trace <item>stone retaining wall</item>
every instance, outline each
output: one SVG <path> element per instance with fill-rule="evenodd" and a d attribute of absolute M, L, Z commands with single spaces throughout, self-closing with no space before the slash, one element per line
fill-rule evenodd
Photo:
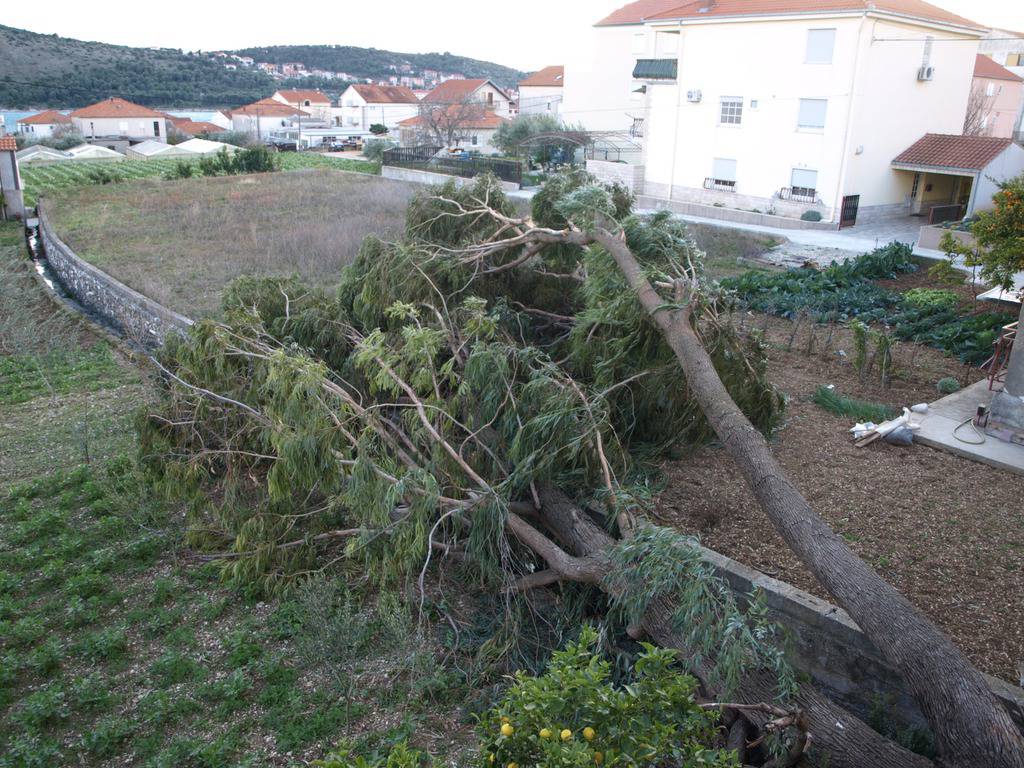
<path fill-rule="evenodd" d="M 666 210 L 680 214 L 785 229 L 837 230 L 837 225 L 826 221 L 812 222 L 780 215 L 772 215 L 722 206 L 717 206 L 678 199 L 671 200 L 650 194 L 652 185 L 648 183 L 645 187 L 645 194 L 639 196 L 637 201 L 638 207 L 657 210 Z M 807 209 L 812 206 L 802 206 Z"/>
<path fill-rule="evenodd" d="M 432 185 L 440 185 L 452 180 L 460 187 L 473 183 L 474 179 L 465 178 L 427 171 L 384 165 L 381 169 L 381 176 L 385 178 Z M 520 189 L 520 185 L 513 182 L 499 180 L 500 185 L 503 190 L 512 191 Z"/>
<path fill-rule="evenodd" d="M 44 207 L 41 202 L 37 207 L 39 226 L 39 238 L 50 266 L 66 289 L 82 307 L 104 319 L 130 340 L 149 348 L 159 347 L 170 333 L 182 333 L 193 323 L 190 319 L 174 312 L 123 284 L 77 256 L 55 233 L 47 218 Z"/>
<path fill-rule="evenodd" d="M 586 159 L 586 170 L 595 176 L 599 182 L 607 184 L 619 183 L 631 192 L 638 195 L 643 189 L 645 170 L 644 166 L 603 160 Z"/>

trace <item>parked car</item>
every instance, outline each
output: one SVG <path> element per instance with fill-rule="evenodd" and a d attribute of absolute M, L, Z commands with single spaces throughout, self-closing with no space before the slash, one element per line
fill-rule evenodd
<path fill-rule="evenodd" d="M 286 139 L 272 139 L 267 142 L 268 147 L 279 152 L 292 151 L 298 151 L 298 146 L 296 140 Z"/>

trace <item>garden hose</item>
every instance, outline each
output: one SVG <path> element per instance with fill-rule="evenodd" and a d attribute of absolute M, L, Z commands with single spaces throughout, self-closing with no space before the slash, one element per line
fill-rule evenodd
<path fill-rule="evenodd" d="M 959 424 L 953 431 L 953 437 L 961 442 L 971 445 L 983 445 L 986 441 L 986 437 L 977 427 L 974 423 L 975 417 L 972 416 Z M 970 424 L 973 430 L 980 440 L 974 441 L 964 439 L 958 435 L 958 431 L 967 424 Z"/>

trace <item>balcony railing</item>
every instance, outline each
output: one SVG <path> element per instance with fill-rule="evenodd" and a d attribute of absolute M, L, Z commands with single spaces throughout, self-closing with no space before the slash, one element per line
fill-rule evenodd
<path fill-rule="evenodd" d="M 704 179 L 703 189 L 731 192 L 735 192 L 735 181 L 725 180 L 708 177 Z"/>
<path fill-rule="evenodd" d="M 816 195 L 816 190 L 812 188 L 800 187 L 783 187 L 776 193 L 776 197 L 785 200 L 814 204 L 818 204 L 822 202 Z"/>

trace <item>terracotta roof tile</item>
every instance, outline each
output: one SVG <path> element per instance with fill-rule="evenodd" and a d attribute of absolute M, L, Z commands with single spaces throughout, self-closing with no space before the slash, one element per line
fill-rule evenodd
<path fill-rule="evenodd" d="M 922 138 L 901 153 L 892 161 L 893 165 L 914 166 L 981 171 L 1012 143 L 1011 139 L 995 137 L 937 134 L 925 134 Z"/>
<path fill-rule="evenodd" d="M 14 136 L 4 136 L 0 138 L 0 151 L 11 151 L 13 152 L 17 150 L 16 140 Z"/>
<path fill-rule="evenodd" d="M 312 103 L 321 104 L 325 103 L 330 105 L 331 101 L 329 96 L 317 90 L 280 90 L 275 93 L 291 103 L 300 103 L 308 99 Z"/>
<path fill-rule="evenodd" d="M 477 116 L 469 115 L 459 121 L 460 127 L 479 130 L 496 129 L 504 123 L 509 122 L 506 118 L 500 116 L 489 110 L 484 110 Z M 421 114 L 398 122 L 400 126 L 413 127 L 420 125 L 424 122 Z M 444 109 L 451 111 L 459 109 L 459 105 L 450 105 Z M 458 115 L 453 115 L 453 120 L 458 118 Z"/>
<path fill-rule="evenodd" d="M 253 115 L 262 117 L 301 116 L 308 116 L 309 113 L 269 98 L 260 100 L 251 104 L 240 107 L 231 111 L 232 114 Z"/>
<path fill-rule="evenodd" d="M 418 103 L 419 99 L 412 90 L 404 86 L 390 86 L 366 84 L 356 84 L 351 87 L 368 103 Z"/>
<path fill-rule="evenodd" d="M 179 120 L 174 123 L 175 128 L 190 135 L 197 136 L 208 134 L 225 132 L 224 128 L 213 123 L 202 121 L 193 121 L 189 119 Z"/>
<path fill-rule="evenodd" d="M 688 2 L 677 0 L 638 0 L 620 8 L 597 23 L 598 26 L 637 24 L 652 20 L 703 18 L 719 16 L 774 15 L 802 13 L 848 11 L 857 12 L 873 11 L 926 20 L 982 29 L 981 25 L 920 0 L 709 0 L 692 0 Z"/>
<path fill-rule="evenodd" d="M 485 79 L 466 79 L 462 80 L 454 79 L 440 83 L 424 97 L 423 101 L 433 103 L 456 103 L 464 100 L 489 81 Z"/>
<path fill-rule="evenodd" d="M 71 124 L 71 118 L 55 110 L 45 110 L 45 111 L 17 120 L 19 124 L 31 125 L 50 124 Z"/>
<path fill-rule="evenodd" d="M 978 54 L 976 60 L 974 71 L 974 77 L 980 78 L 1006 80 L 1018 82 L 1024 81 L 1024 79 L 1002 66 L 986 55 Z"/>
<path fill-rule="evenodd" d="M 562 87 L 564 84 L 564 66 L 560 65 L 553 65 L 544 68 L 526 78 L 519 83 L 520 87 L 538 86 L 549 87 Z"/>
<path fill-rule="evenodd" d="M 105 100 L 71 112 L 69 117 L 76 118 L 111 118 L 134 117 L 154 117 L 158 118 L 165 117 L 162 113 L 117 97 L 113 97 Z"/>

